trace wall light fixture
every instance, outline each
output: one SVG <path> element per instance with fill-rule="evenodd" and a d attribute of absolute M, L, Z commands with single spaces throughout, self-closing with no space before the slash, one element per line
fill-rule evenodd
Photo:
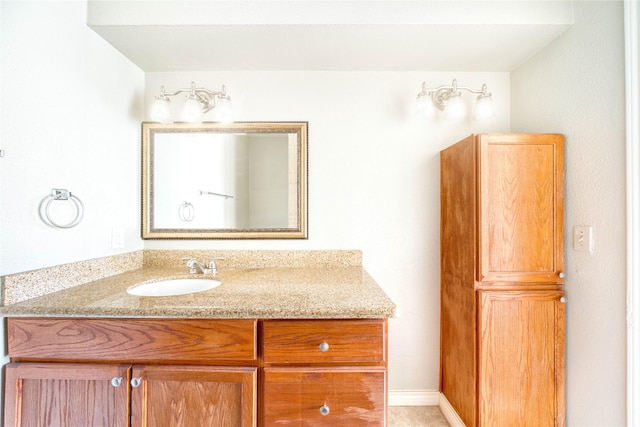
<path fill-rule="evenodd" d="M 476 100 L 473 112 L 473 119 L 479 121 L 486 120 L 494 117 L 491 94 L 487 92 L 487 85 L 483 84 L 481 89 L 474 89 L 467 87 L 457 85 L 457 80 L 454 78 L 451 85 L 444 85 L 431 89 L 426 86 L 426 82 L 422 82 L 422 90 L 417 94 L 416 101 L 416 111 L 419 116 L 430 118 L 434 117 L 437 109 L 444 111 L 444 118 L 448 120 L 463 120 L 467 115 L 465 104 L 461 96 L 461 90 L 467 91 L 479 95 Z"/>
<path fill-rule="evenodd" d="M 230 97 L 226 93 L 226 89 L 223 84 L 221 91 L 214 91 L 204 88 L 197 88 L 193 81 L 190 88 L 180 89 L 174 92 L 166 92 L 165 87 L 161 86 L 159 95 L 155 97 L 155 100 L 151 107 L 150 116 L 151 120 L 155 122 L 168 123 L 173 123 L 173 117 L 169 98 L 183 93 L 187 93 L 187 98 L 183 106 L 180 117 L 180 121 L 191 123 L 202 123 L 204 119 L 204 114 L 213 110 L 213 121 L 226 123 L 233 122 L 233 116 Z"/>

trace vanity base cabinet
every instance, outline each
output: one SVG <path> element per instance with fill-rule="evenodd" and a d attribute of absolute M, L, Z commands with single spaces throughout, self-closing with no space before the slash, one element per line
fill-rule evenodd
<path fill-rule="evenodd" d="M 274 425 L 387 426 L 387 319 L 313 319 L 309 320 L 81 318 L 7 318 L 7 334 L 10 363 L 7 367 L 5 390 L 5 426 L 115 426 L 151 427 L 162 426 L 270 427 Z"/>

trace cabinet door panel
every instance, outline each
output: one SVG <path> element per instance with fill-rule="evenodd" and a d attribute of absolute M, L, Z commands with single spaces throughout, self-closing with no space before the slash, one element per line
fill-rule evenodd
<path fill-rule="evenodd" d="M 558 274 L 563 270 L 563 141 L 561 135 L 480 135 L 480 246 L 480 268 L 479 281 L 516 282 L 563 283 Z"/>
<path fill-rule="evenodd" d="M 128 381 L 128 367 L 115 365 L 54 364 L 40 363 L 10 363 L 6 368 L 5 411 L 4 426 L 54 426 L 77 427 L 96 426 L 127 427 L 129 420 Z M 122 378 L 120 385 L 115 387 L 112 383 L 112 378 Z"/>
<path fill-rule="evenodd" d="M 264 426 L 282 425 L 287 426 L 346 426 L 353 427 L 364 426 L 373 427 L 386 425 L 386 370 L 380 367 L 364 368 L 334 368 L 264 368 Z"/>
<path fill-rule="evenodd" d="M 227 368 L 219 367 L 213 368 L 197 366 L 133 366 L 132 378 L 141 380 L 138 386 L 133 383 L 132 394 L 132 426 L 158 426 L 175 427 L 194 426 L 203 427 L 208 426 L 251 427 L 256 425 L 257 399 L 257 368 Z"/>
<path fill-rule="evenodd" d="M 524 427 L 564 426 L 564 304 L 559 301 L 564 292 L 556 291 L 531 291 L 523 292 L 479 291 L 478 296 L 480 309 L 478 322 L 480 338 L 479 353 L 479 426 L 516 425 Z"/>

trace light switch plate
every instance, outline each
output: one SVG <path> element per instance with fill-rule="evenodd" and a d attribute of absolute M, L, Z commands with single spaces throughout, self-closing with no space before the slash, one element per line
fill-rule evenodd
<path fill-rule="evenodd" d="M 574 231 L 573 246 L 574 250 L 578 251 L 593 252 L 593 232 L 591 226 L 574 226 Z"/>
<path fill-rule="evenodd" d="M 111 245 L 112 249 L 115 249 L 124 248 L 124 231 L 122 227 L 113 227 L 112 230 L 111 241 Z"/>

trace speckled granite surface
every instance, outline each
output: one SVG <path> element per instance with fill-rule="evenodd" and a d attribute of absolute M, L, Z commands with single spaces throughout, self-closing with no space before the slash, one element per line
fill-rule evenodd
<path fill-rule="evenodd" d="M 321 267 L 330 268 L 337 267 L 362 266 L 362 256 L 361 251 L 353 250 L 314 250 L 310 251 L 266 250 L 144 250 L 144 267 L 172 267 L 179 268 L 184 266 L 186 262 L 182 258 L 193 257 L 203 263 L 211 258 L 224 258 L 217 262 L 221 269 L 284 267 Z"/>
<path fill-rule="evenodd" d="M 5 316 L 157 317 L 186 318 L 386 318 L 395 316 L 395 305 L 362 267 L 328 268 L 280 268 L 232 269 L 220 272 L 216 277 L 223 284 L 211 290 L 185 295 L 162 297 L 141 297 L 129 295 L 126 291 L 129 287 L 150 281 L 170 278 L 199 277 L 204 275 L 190 275 L 183 269 L 144 268 L 117 275 L 12 305 L 3 307 L 2 312 Z"/>
<path fill-rule="evenodd" d="M 361 266 L 360 251 L 278 251 L 272 254 L 262 250 L 249 255 L 243 250 L 244 262 L 237 251 L 216 252 L 213 256 L 224 256 L 226 260 L 220 262 L 216 279 L 222 281 L 222 285 L 210 290 L 186 295 L 163 297 L 140 297 L 127 294 L 127 289 L 138 284 L 172 278 L 204 278 L 202 274 L 190 275 L 182 262 L 173 263 L 182 256 L 182 251 L 145 251 L 145 262 L 143 267 L 50 293 L 2 307 L 1 312 L 6 316 L 156 317 L 187 318 L 386 318 L 395 316 L 396 307 L 380 287 Z M 204 254 L 187 251 L 202 261 L 211 251 Z M 225 262 L 239 268 L 224 267 Z"/>
<path fill-rule="evenodd" d="M 7 305 L 77 286 L 89 282 L 143 267 L 143 251 L 136 251 L 102 258 L 87 260 L 4 276 L 2 278 L 2 305 Z"/>

